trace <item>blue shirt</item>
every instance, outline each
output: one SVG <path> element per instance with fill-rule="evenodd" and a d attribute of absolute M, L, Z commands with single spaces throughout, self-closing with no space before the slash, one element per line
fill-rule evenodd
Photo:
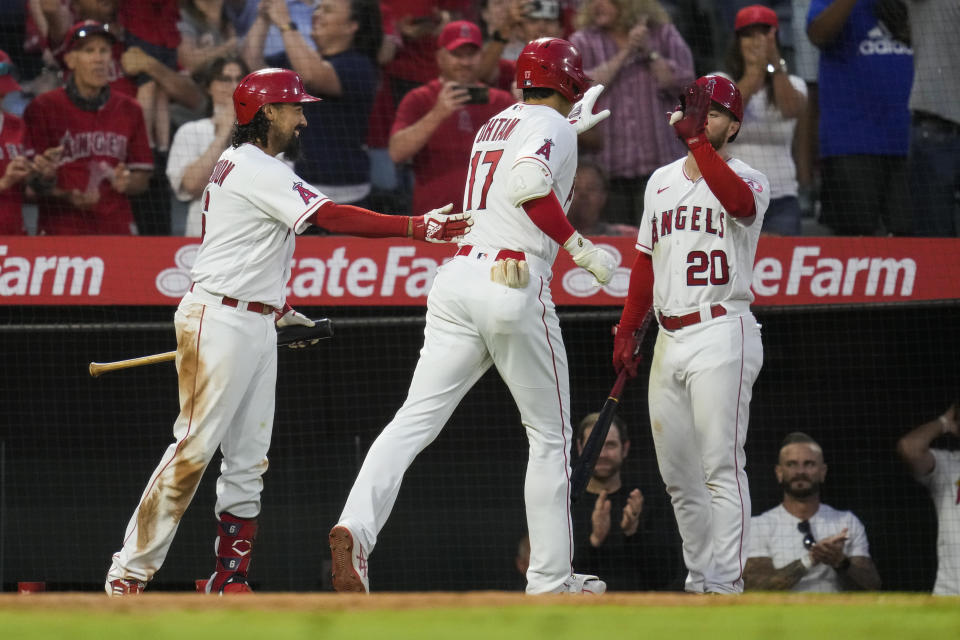
<path fill-rule="evenodd" d="M 892 38 L 886 28 L 878 22 L 875 13 L 876 0 L 858 0 L 846 23 L 834 41 L 821 51 L 819 65 L 820 157 L 857 154 L 907 156 L 909 144 L 910 118 L 908 103 L 913 77 L 913 51 L 907 45 Z M 831 4 L 833 0 L 812 0 L 807 17 L 807 25 Z"/>
<path fill-rule="evenodd" d="M 296 173 L 311 183 L 320 186 L 356 185 L 370 183 L 370 162 L 365 150 L 369 119 L 378 83 L 377 69 L 373 61 L 356 50 L 350 50 L 323 58 L 335 68 L 342 90 L 340 97 L 322 96 L 322 102 L 304 104 L 304 112 L 309 124 L 301 133 L 301 159 L 296 164 Z"/>

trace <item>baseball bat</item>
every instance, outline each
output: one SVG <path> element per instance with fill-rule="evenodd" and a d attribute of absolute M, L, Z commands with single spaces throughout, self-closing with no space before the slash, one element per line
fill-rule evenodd
<path fill-rule="evenodd" d="M 576 502 L 585 489 L 594 470 L 601 449 L 606 439 L 611 424 L 615 415 L 627 377 L 627 372 L 624 367 L 619 374 L 603 406 L 596 422 L 571 473 L 571 502 Z"/>
<path fill-rule="evenodd" d="M 333 336 L 333 326 L 330 318 L 314 319 L 314 326 L 292 325 L 277 329 L 277 347 L 286 346 L 296 342 L 329 338 Z M 176 351 L 167 352 L 118 361 L 102 363 L 94 362 L 89 363 L 88 369 L 91 376 L 96 377 L 113 371 L 175 360 Z"/>
<path fill-rule="evenodd" d="M 576 502 L 587 486 L 592 475 L 602 447 L 605 442 L 609 429 L 619 405 L 620 398 L 627 379 L 627 372 L 624 367 L 620 372 L 606 400 L 578 459 L 571 472 L 571 502 Z M 640 327 L 635 333 L 636 343 L 634 357 L 639 355 L 641 344 L 653 318 L 652 307 L 644 317 Z"/>

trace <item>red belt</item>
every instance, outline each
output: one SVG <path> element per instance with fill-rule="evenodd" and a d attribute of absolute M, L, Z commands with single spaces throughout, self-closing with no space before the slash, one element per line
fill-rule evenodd
<path fill-rule="evenodd" d="M 256 302 L 247 302 L 245 308 L 246 310 L 258 314 L 265 315 L 273 313 L 276 309 L 272 306 L 264 303 Z M 227 296 L 222 296 L 220 300 L 221 304 L 229 307 L 236 308 L 240 305 L 240 300 Z M 190 290 L 193 291 L 194 284 L 191 284 Z"/>
<path fill-rule="evenodd" d="M 701 321 L 701 313 L 698 311 L 680 316 L 665 316 L 661 313 L 659 316 L 660 325 L 666 330 L 673 331 L 689 326 L 697 324 Z M 710 308 L 711 317 L 714 318 L 725 316 L 727 312 L 723 306 L 719 305 L 712 305 Z"/>
<path fill-rule="evenodd" d="M 500 260 L 511 258 L 519 260 L 525 260 L 526 258 L 524 252 L 504 249 L 497 252 L 495 259 Z M 456 254 L 456 256 L 468 256 L 475 247 L 471 245 L 461 245 Z"/>

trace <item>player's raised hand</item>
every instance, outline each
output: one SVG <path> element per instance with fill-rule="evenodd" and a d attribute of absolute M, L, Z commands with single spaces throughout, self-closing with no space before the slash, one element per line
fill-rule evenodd
<path fill-rule="evenodd" d="M 469 233 L 474 222 L 471 214 L 467 212 L 449 215 L 444 215 L 452 210 L 453 204 L 448 204 L 441 208 L 431 210 L 421 217 L 409 217 L 408 236 L 416 240 L 438 243 L 454 242 Z"/>
<path fill-rule="evenodd" d="M 609 282 L 617 266 L 617 262 L 613 255 L 601 248 L 597 247 L 588 239 L 584 237 L 578 232 L 574 232 L 563 246 L 570 254 L 576 264 L 594 275 L 597 285 L 603 285 Z"/>
<path fill-rule="evenodd" d="M 575 128 L 578 135 L 587 131 L 610 116 L 610 109 L 605 109 L 598 113 L 593 113 L 594 106 L 599 96 L 605 87 L 601 84 L 597 84 L 587 89 L 583 96 L 573 107 L 568 116 L 568 120 Z"/>
<path fill-rule="evenodd" d="M 707 116 L 711 101 L 711 95 L 706 88 L 694 82 L 683 90 L 681 95 L 679 108 L 670 116 L 670 123 L 680 137 L 686 141 L 688 148 L 702 141 L 701 137 L 705 132 Z"/>
<path fill-rule="evenodd" d="M 613 366 L 618 375 L 625 368 L 629 379 L 638 376 L 638 366 L 642 359 L 638 338 L 639 330 L 620 329 L 620 325 L 615 325 L 614 333 Z"/>

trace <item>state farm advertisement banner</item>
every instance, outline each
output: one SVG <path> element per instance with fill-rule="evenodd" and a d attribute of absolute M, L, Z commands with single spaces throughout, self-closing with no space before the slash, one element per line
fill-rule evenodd
<path fill-rule="evenodd" d="M 960 239 L 828 238 L 764 238 L 760 240 L 753 276 L 756 306 L 882 303 L 960 299 Z M 197 239 L 152 237 L 0 237 L 0 305 L 175 305 L 191 283 L 189 272 L 199 246 Z M 424 305 L 437 267 L 452 256 L 456 247 L 385 239 L 373 240 L 339 237 L 306 237 L 298 239 L 287 294 L 294 305 L 327 306 Z M 578 268 L 562 249 L 554 266 L 553 297 L 558 306 L 607 306 L 623 304 L 635 250 L 632 238 L 593 238 L 619 257 L 621 265 L 609 285 L 596 288 L 591 275 Z"/>

